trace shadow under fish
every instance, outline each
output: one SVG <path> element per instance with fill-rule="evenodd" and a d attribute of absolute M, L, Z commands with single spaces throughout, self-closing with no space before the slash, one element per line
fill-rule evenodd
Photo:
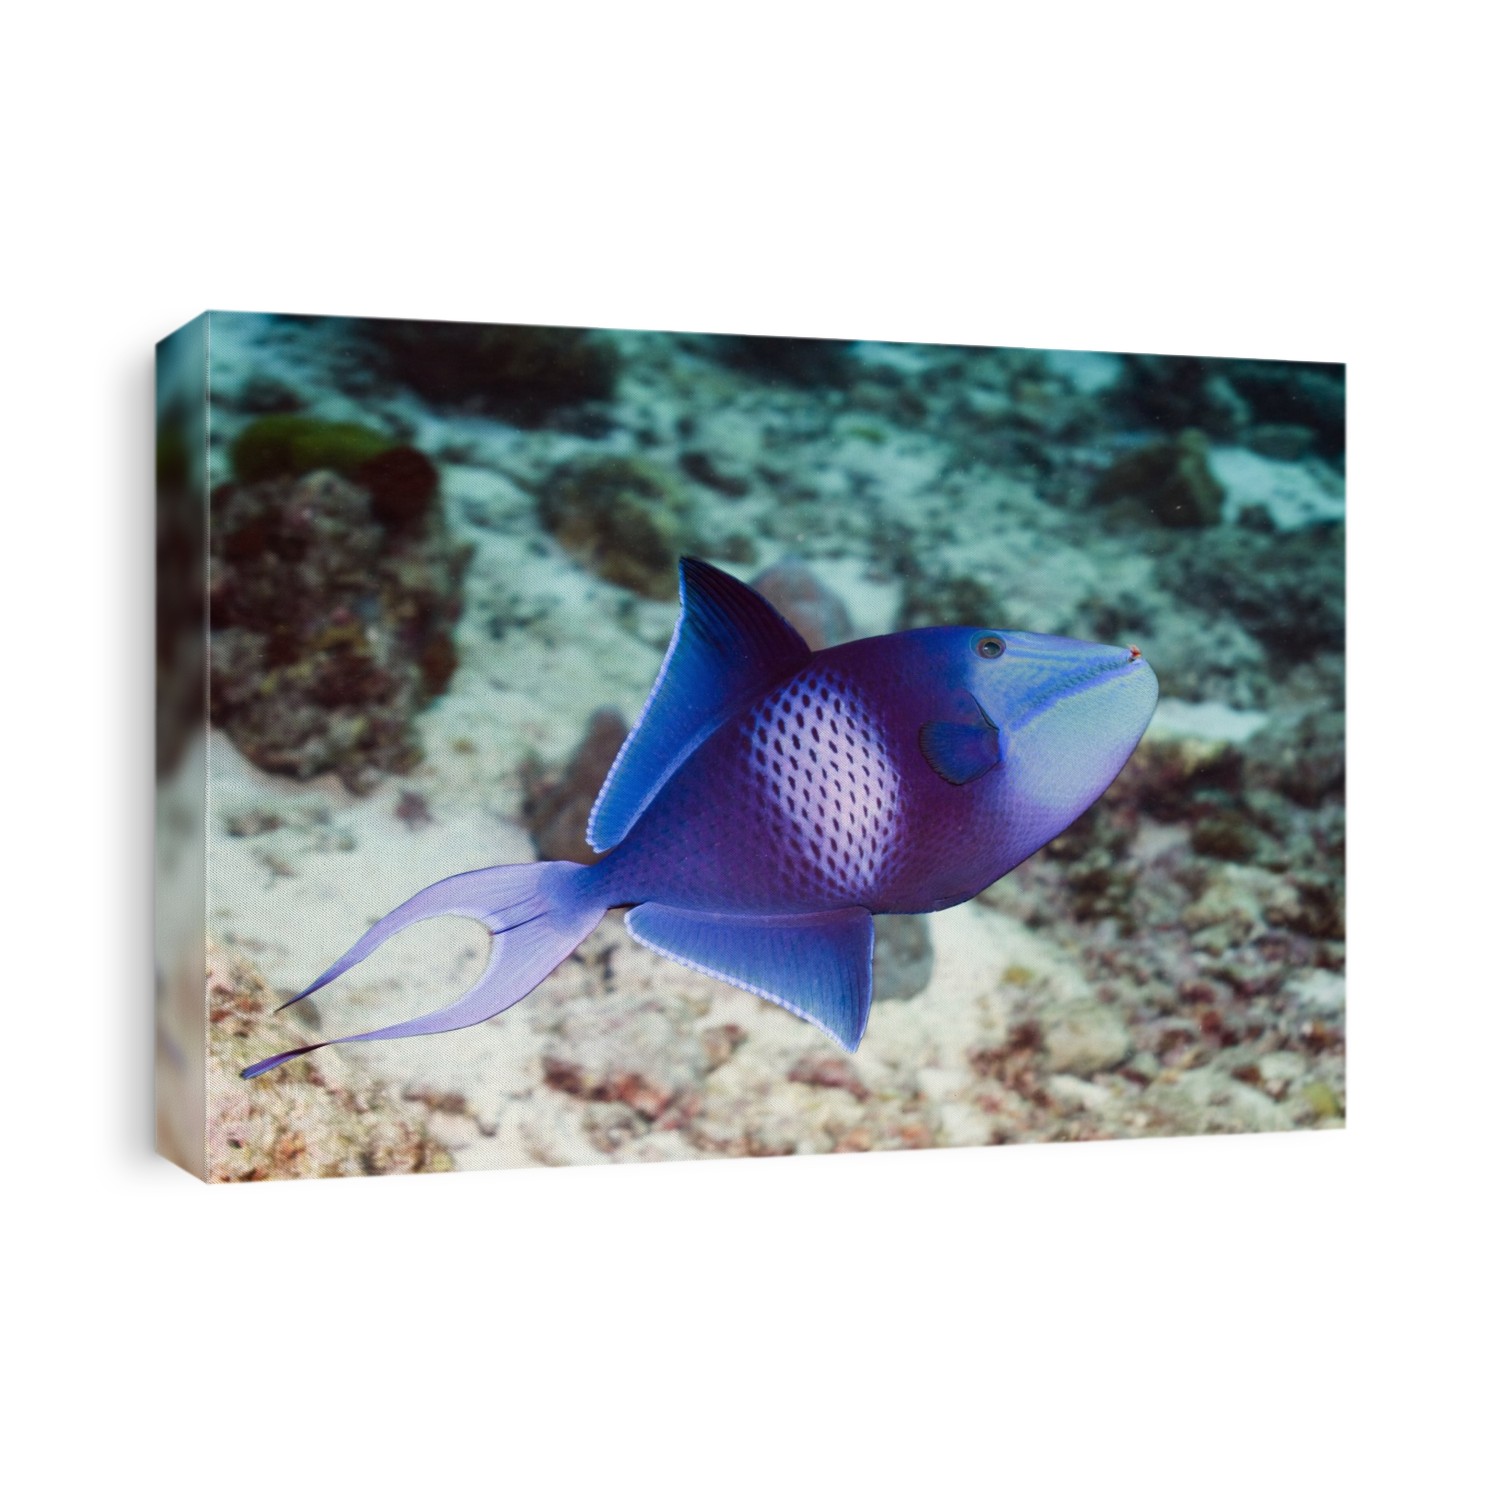
<path fill-rule="evenodd" d="M 288 1005 L 302 1001 L 367 957 L 395 933 L 424 918 L 454 914 L 482 921 L 494 939 L 484 974 L 458 1001 L 412 1020 L 333 1041 L 384 1040 L 447 1032 L 485 1021 L 522 999 L 568 957 L 612 907 L 626 907 L 630 935 L 661 955 L 781 1005 L 853 1052 L 864 1035 L 872 1004 L 874 913 L 931 913 L 966 901 L 1004 875 L 1076 820 L 1112 782 L 1144 733 L 1157 702 L 1157 680 L 1138 650 L 1010 630 L 940 625 L 814 650 L 760 594 L 705 562 L 685 557 L 680 565 L 681 616 L 650 698 L 604 781 L 588 823 L 588 841 L 604 857 L 590 866 L 565 861 L 499 866 L 455 875 L 422 890 L 379 922 Z M 332 1042 L 317 1042 L 271 1056 L 243 1071 L 248 1079 Z"/>

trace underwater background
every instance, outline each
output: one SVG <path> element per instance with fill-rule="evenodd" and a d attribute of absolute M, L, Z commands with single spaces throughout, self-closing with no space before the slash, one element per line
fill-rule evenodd
<path fill-rule="evenodd" d="M 166 804 L 207 787 L 208 1171 L 221 1179 L 1085 1139 L 1342 1125 L 1344 1110 L 1344 383 L 1342 366 L 1262 361 L 214 313 L 208 321 L 208 672 L 211 727 L 205 768 L 190 734 L 201 663 L 170 648 L 196 627 L 191 611 L 162 629 L 160 766 Z M 280 1048 L 406 1018 L 454 997 L 479 973 L 488 940 L 475 924 L 443 919 L 405 933 L 313 1002 L 271 1015 L 379 917 L 421 886 L 461 869 L 541 858 L 584 858 L 587 809 L 655 677 L 675 622 L 679 554 L 702 555 L 759 586 L 815 645 L 929 623 L 981 624 L 1140 645 L 1163 688 L 1155 722 L 1118 781 L 1074 827 L 972 903 L 934 916 L 878 919 L 875 1013 L 853 1057 L 778 1007 L 659 958 L 629 940 L 617 912 L 525 1002 L 484 1026 L 436 1038 L 335 1048 L 246 1084 L 237 1070 Z M 203 992 L 190 984 L 163 999 L 160 1044 L 168 1067 L 187 1068 Z M 163 574 L 190 570 L 201 550 L 189 524 L 158 538 Z"/>

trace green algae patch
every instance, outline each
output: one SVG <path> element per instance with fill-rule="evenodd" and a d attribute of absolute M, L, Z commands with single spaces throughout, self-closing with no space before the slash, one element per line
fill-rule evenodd
<path fill-rule="evenodd" d="M 233 445 L 230 455 L 235 477 L 246 484 L 282 477 L 299 477 L 322 469 L 355 479 L 361 467 L 397 446 L 391 438 L 372 428 L 353 423 L 329 422 L 292 414 L 278 414 L 261 417 L 245 428 Z"/>
<path fill-rule="evenodd" d="M 1302 1089 L 1302 1099 L 1320 1121 L 1342 1119 L 1344 1112 L 1342 1103 L 1332 1087 L 1321 1079 L 1315 1079 Z"/>

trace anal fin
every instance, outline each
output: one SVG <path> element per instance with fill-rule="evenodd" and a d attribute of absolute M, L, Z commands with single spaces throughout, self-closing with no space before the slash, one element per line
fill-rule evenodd
<path fill-rule="evenodd" d="M 777 1003 L 817 1027 L 850 1052 L 857 1048 L 867 1025 L 871 1005 L 874 931 L 871 914 L 859 906 L 806 915 L 772 916 L 709 913 L 650 903 L 636 907 L 626 915 L 626 927 L 641 944 L 667 957 Z"/>

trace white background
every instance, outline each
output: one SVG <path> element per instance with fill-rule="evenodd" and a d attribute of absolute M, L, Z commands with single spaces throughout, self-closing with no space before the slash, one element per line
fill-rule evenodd
<path fill-rule="evenodd" d="M 1474 5 L 1351 6 L 549 6 L 543 7 L 123 6 L 14 11 L 4 47 L 4 555 L 5 1197 L 6 1488 L 17 1494 L 813 1494 L 1474 1495 L 1493 1482 L 1495 1303 L 1495 550 L 1494 87 Z M 150 353 L 154 340 L 207 306 L 1349 360 L 1351 411 L 1351 1128 L 1341 1133 L 207 1190 L 149 1154 Z"/>

